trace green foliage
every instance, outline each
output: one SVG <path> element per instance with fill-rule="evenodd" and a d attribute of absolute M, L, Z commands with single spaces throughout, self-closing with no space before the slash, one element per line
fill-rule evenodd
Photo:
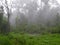
<path fill-rule="evenodd" d="M 60 26 L 55 26 L 53 27 L 49 27 L 47 30 L 48 32 L 53 33 L 60 33 Z"/>
<path fill-rule="evenodd" d="M 0 33 L 4 33 L 3 34 L 7 33 L 7 21 L 5 17 L 4 16 L 2 21 L 1 28 L 0 32 L 1 31 Z"/>
<path fill-rule="evenodd" d="M 0 45 L 60 45 L 60 34 L 53 34 L 41 35 L 36 35 L 26 34 L 14 33 L 10 33 L 10 34 L 6 36 L 2 35 L 0 35 Z"/>
<path fill-rule="evenodd" d="M 0 36 L 0 45 L 10 45 L 9 38 L 6 36 Z"/>

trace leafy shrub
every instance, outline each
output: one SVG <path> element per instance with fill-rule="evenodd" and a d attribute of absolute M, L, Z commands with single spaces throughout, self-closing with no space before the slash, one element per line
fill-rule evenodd
<path fill-rule="evenodd" d="M 10 33 L 10 34 L 6 36 L 2 35 L 0 35 L 0 45 L 60 45 L 60 34 L 53 34 L 41 35 L 36 35 L 26 34 L 14 33 Z"/>

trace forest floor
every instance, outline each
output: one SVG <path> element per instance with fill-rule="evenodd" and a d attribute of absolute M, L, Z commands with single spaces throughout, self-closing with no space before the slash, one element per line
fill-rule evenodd
<path fill-rule="evenodd" d="M 0 35 L 0 45 L 60 45 L 60 34 L 49 34 L 41 35 L 37 34 L 39 35 L 26 34 L 15 33 L 11 33 L 8 35 Z"/>

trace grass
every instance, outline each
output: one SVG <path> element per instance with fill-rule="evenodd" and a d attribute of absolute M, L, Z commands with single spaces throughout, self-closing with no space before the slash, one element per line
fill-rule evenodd
<path fill-rule="evenodd" d="M 40 35 L 36 35 L 24 34 L 14 33 L 10 33 L 10 34 L 6 36 L 2 35 L 0 35 L 0 45 L 60 45 L 60 34 L 50 34 Z"/>

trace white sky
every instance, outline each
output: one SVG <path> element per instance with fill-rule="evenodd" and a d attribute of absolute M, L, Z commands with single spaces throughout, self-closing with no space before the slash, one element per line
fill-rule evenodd
<path fill-rule="evenodd" d="M 41 0 L 38 0 L 37 4 L 38 2 L 38 5 L 41 5 Z M 16 1 L 14 0 L 7 0 L 9 4 L 10 3 L 12 2 L 10 1 Z M 56 0 L 59 4 L 60 4 L 60 0 Z M 55 4 L 50 4 L 53 5 Z M 32 1 L 34 0 L 30 0 Z M 24 4 L 24 6 L 25 6 L 25 5 Z"/>
<path fill-rule="evenodd" d="M 60 0 L 55 0 L 57 1 L 59 5 L 54 4 L 51 2 L 49 2 L 50 6 L 50 9 L 58 7 L 60 4 Z M 43 10 L 44 4 L 43 2 L 40 1 L 42 0 L 37 0 L 38 5 L 40 5 Z M 9 5 L 10 5 L 11 1 L 14 2 L 18 1 L 16 0 L 7 0 Z M 3 1 L 5 0 L 0 0 L 0 5 L 2 5 L 1 1 L 5 2 Z M 17 9 L 15 8 L 13 8 L 12 11 L 13 12 Z M 27 5 L 24 3 L 23 6 L 24 7 Z M 4 11 L 6 13 L 7 13 L 5 9 Z M 35 1 L 33 0 L 32 0 L 30 1 Z M 39 10 L 39 8 L 36 9 Z M 42 4 L 42 7 L 41 5 Z M 28 12 L 28 11 L 27 10 L 27 12 Z"/>
<path fill-rule="evenodd" d="M 18 1 L 16 0 L 7 0 L 9 4 L 11 1 Z M 40 5 L 41 1 L 42 0 L 38 0 L 39 5 Z M 60 5 L 60 0 L 56 0 L 57 1 Z M 34 0 L 30 0 L 32 1 Z M 0 1 L 1 1 L 2 0 L 0 0 Z"/>
<path fill-rule="evenodd" d="M 49 3 L 51 9 L 55 7 L 55 8 L 59 6 L 57 5 L 54 3 L 54 5 L 51 1 L 53 0 L 50 0 Z M 40 5 L 41 7 L 42 9 L 44 5 L 44 3 L 40 1 L 42 0 L 37 0 L 38 5 Z M 9 5 L 10 5 L 11 1 L 15 2 L 17 0 L 7 0 Z M 56 0 L 59 4 L 60 4 L 60 0 Z M 23 7 L 25 7 L 27 5 L 24 3 Z M 30 0 L 32 1 L 34 0 Z M 15 10 L 14 8 L 13 10 Z M 1 4 L 0 3 L 0 5 L 1 5 Z M 42 3 L 42 6 L 41 5 Z M 39 10 L 39 9 L 38 8 L 38 10 Z"/>
<path fill-rule="evenodd" d="M 57 0 L 59 4 L 60 4 L 60 0 Z"/>

